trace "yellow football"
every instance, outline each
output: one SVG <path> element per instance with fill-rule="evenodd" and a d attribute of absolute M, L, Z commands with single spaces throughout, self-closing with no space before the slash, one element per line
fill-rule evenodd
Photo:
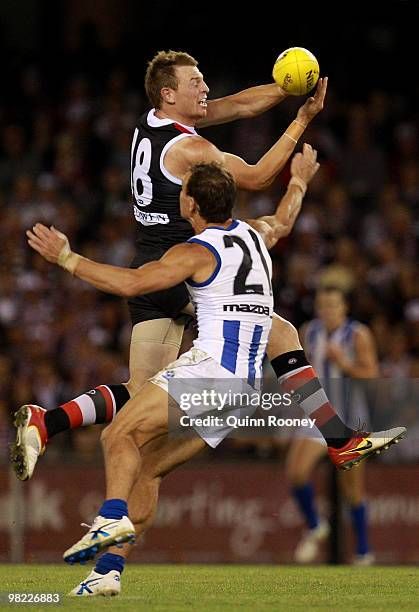
<path fill-rule="evenodd" d="M 274 65 L 272 74 L 275 81 L 278 85 L 288 93 L 292 95 L 303 95 L 311 91 L 315 86 L 319 77 L 319 65 L 317 59 L 311 52 L 304 48 L 300 47 L 292 47 L 282 52 L 277 59 Z"/>

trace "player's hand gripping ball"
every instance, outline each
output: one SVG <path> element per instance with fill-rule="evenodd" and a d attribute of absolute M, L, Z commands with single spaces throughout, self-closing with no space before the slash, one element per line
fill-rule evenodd
<path fill-rule="evenodd" d="M 301 47 L 292 47 L 282 52 L 277 59 L 274 65 L 272 74 L 275 81 L 283 90 L 292 95 L 303 95 L 311 91 L 315 86 L 319 77 L 319 65 L 315 56 L 309 51 Z"/>

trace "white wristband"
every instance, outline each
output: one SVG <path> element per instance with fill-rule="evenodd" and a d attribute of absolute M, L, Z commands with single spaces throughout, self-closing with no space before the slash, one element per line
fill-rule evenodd
<path fill-rule="evenodd" d="M 290 139 L 295 143 L 297 144 L 298 141 L 294 138 L 290 136 L 286 131 L 284 134 L 284 135 L 288 137 Z"/>
<path fill-rule="evenodd" d="M 77 254 L 72 252 L 69 247 L 67 242 L 63 247 L 59 255 L 57 264 L 69 272 L 73 275 L 78 263 L 82 257 Z"/>
<path fill-rule="evenodd" d="M 307 185 L 305 181 L 299 177 L 295 176 L 293 176 L 290 181 L 289 180 L 288 186 L 292 186 L 293 185 L 297 187 L 302 191 L 302 195 L 304 196 L 307 190 Z"/>

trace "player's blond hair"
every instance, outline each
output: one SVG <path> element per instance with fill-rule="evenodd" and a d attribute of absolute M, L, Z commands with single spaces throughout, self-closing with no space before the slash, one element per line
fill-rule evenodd
<path fill-rule="evenodd" d="M 168 50 L 170 51 L 159 51 L 151 61 L 149 62 L 145 77 L 145 89 L 150 102 L 155 108 L 160 109 L 162 100 L 160 91 L 164 86 L 176 90 L 178 86 L 178 81 L 175 70 L 175 66 L 197 66 L 198 63 L 192 56 L 185 52 Z"/>

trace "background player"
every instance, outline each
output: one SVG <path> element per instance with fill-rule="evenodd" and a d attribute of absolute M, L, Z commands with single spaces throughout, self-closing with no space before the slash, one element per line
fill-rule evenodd
<path fill-rule="evenodd" d="M 315 368 L 337 412 L 345 423 L 354 428 L 366 427 L 369 420 L 366 399 L 362 388 L 353 381 L 357 379 L 370 379 L 378 376 L 378 364 L 374 340 L 371 332 L 367 326 L 348 318 L 348 302 L 344 291 L 337 287 L 323 287 L 318 290 L 315 303 L 317 318 L 303 325 L 299 335 L 307 356 Z M 327 451 L 323 438 L 312 430 L 302 428 L 296 432 L 296 436 L 291 443 L 287 459 L 287 473 L 292 485 L 292 494 L 305 520 L 308 530 L 296 548 L 295 558 L 298 563 L 310 563 L 316 559 L 320 544 L 330 532 L 328 522 L 319 517 L 311 477 L 314 468 Z M 354 563 L 368 565 L 373 562 L 373 556 L 370 552 L 367 535 L 367 510 L 365 498 L 365 465 L 361 464 L 357 470 L 339 472 L 339 484 L 343 494 L 350 507 L 351 520 L 356 542 L 356 555 Z"/>

